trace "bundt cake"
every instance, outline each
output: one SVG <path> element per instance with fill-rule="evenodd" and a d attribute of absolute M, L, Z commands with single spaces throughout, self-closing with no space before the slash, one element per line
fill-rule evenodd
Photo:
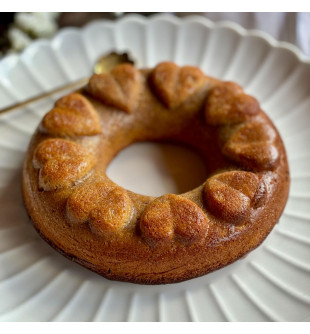
<path fill-rule="evenodd" d="M 232 82 L 226 82 L 204 75 L 199 68 L 190 66 L 180 67 L 171 62 L 162 62 L 152 69 L 139 70 L 129 64 L 121 64 L 107 74 L 96 74 L 91 77 L 87 86 L 58 100 L 53 109 L 46 114 L 32 138 L 25 159 L 23 171 L 23 195 L 26 208 L 37 231 L 48 243 L 68 258 L 109 279 L 148 284 L 173 283 L 200 276 L 229 264 L 243 256 L 261 244 L 277 222 L 287 201 L 289 186 L 289 171 L 284 145 L 276 128 L 264 112 L 255 98 L 246 94 L 240 86 Z M 182 194 L 165 194 L 157 198 L 138 194 L 122 188 L 107 177 L 105 170 L 115 155 L 130 144 L 143 141 L 166 141 L 184 144 L 199 152 L 205 161 L 208 174 L 207 180 L 197 188 Z"/>

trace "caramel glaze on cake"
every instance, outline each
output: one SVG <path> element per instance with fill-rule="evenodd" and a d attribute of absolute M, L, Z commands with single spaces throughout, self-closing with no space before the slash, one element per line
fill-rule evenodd
<path fill-rule="evenodd" d="M 231 82 L 223 82 L 204 75 L 198 68 L 189 66 L 179 67 L 172 62 L 158 64 L 154 69 L 138 70 L 128 64 L 118 65 L 111 73 L 92 76 L 87 87 L 64 97 L 57 101 L 54 108 L 46 114 L 32 138 L 25 160 L 23 174 L 23 193 L 26 207 L 36 229 L 47 242 L 68 258 L 107 278 L 146 284 L 173 283 L 200 276 L 233 262 L 258 246 L 266 237 L 279 219 L 287 200 L 289 185 L 289 173 L 285 150 L 278 132 L 255 98 L 245 94 L 240 86 Z M 105 170 L 115 155 L 128 145 L 142 141 L 166 141 L 184 144 L 199 152 L 205 161 L 209 177 L 200 187 L 181 195 L 167 194 L 157 198 L 140 195 L 124 189 L 111 181 L 105 174 Z"/>

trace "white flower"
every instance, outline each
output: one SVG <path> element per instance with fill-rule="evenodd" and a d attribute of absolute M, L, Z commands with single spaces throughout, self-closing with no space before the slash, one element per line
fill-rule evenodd
<path fill-rule="evenodd" d="M 55 21 L 58 13 L 17 13 L 15 16 L 15 22 L 18 27 L 28 33 L 34 37 L 51 37 L 57 30 L 57 24 Z"/>
<path fill-rule="evenodd" d="M 32 41 L 32 39 L 25 33 L 21 30 L 15 27 L 11 27 L 8 31 L 8 37 L 11 43 L 12 47 L 12 49 L 16 51 L 20 51 L 22 50 L 29 45 Z"/>

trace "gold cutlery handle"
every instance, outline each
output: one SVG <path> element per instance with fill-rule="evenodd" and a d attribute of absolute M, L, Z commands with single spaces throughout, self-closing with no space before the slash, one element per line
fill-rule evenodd
<path fill-rule="evenodd" d="M 52 90 L 33 97 L 21 102 L 14 104 L 2 109 L 0 109 L 0 114 L 6 113 L 28 105 L 32 103 L 40 100 L 67 89 L 73 88 L 79 86 L 83 86 L 87 84 L 89 79 L 90 78 L 83 78 L 73 82 L 69 83 L 60 87 L 58 87 Z"/>

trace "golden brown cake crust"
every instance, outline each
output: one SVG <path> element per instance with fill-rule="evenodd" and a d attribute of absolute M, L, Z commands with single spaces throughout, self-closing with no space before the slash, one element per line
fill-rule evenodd
<path fill-rule="evenodd" d="M 289 172 L 284 145 L 277 130 L 254 98 L 245 94 L 240 86 L 233 83 L 226 83 L 204 75 L 199 69 L 191 66 L 179 67 L 172 63 L 163 63 L 151 70 L 138 70 L 127 64 L 114 69 L 110 74 L 99 77 L 93 76 L 88 87 L 59 100 L 52 111 L 46 115 L 31 140 L 25 159 L 23 173 L 23 195 L 27 210 L 39 234 L 52 246 L 68 258 L 107 278 L 145 284 L 173 283 L 200 276 L 229 264 L 256 248 L 266 237 L 279 219 L 287 199 L 289 187 Z M 157 198 L 140 195 L 124 189 L 112 182 L 105 174 L 106 168 L 115 155 L 128 145 L 140 141 L 169 141 L 187 145 L 198 151 L 205 160 L 209 177 L 200 187 L 181 195 L 167 194 Z M 88 126 L 81 127 L 74 116 L 86 123 L 90 119 Z"/>

